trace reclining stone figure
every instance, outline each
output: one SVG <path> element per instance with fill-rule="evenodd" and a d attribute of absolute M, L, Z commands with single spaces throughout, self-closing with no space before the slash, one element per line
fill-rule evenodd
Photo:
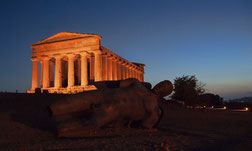
<path fill-rule="evenodd" d="M 58 137 L 78 137 L 85 136 L 90 129 L 95 129 L 105 127 L 110 124 L 116 123 L 116 122 L 124 124 L 134 122 L 140 123 L 141 126 L 148 129 L 152 129 L 157 123 L 160 119 L 160 109 L 158 103 L 158 99 L 168 95 L 172 92 L 173 88 L 171 82 L 166 80 L 159 83 L 152 89 L 150 84 L 146 83 L 140 83 L 137 79 L 132 78 L 120 81 L 119 82 L 119 86 L 116 88 L 108 88 L 104 87 L 95 91 L 90 91 L 77 94 L 69 97 L 56 103 L 51 105 L 50 108 L 53 116 L 58 123 Z"/>

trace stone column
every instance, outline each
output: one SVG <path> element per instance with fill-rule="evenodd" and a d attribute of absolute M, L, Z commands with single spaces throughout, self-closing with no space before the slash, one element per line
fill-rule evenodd
<path fill-rule="evenodd" d="M 133 77 L 136 78 L 136 68 L 133 68 Z"/>
<path fill-rule="evenodd" d="M 40 76 L 41 74 L 40 81 L 40 87 L 43 88 L 43 69 L 44 71 L 43 66 L 43 60 L 40 61 L 41 65 L 41 71 Z"/>
<path fill-rule="evenodd" d="M 113 64 L 112 70 L 113 74 L 113 80 L 118 80 L 117 77 L 117 60 L 115 59 L 112 60 Z"/>
<path fill-rule="evenodd" d="M 140 80 L 138 74 L 138 69 L 136 69 L 135 74 L 136 74 L 136 78 L 139 80 Z"/>
<path fill-rule="evenodd" d="M 123 80 L 127 78 L 126 77 L 125 72 L 126 74 L 125 69 L 125 64 L 124 61 L 121 65 L 121 69 L 122 73 L 121 71 L 122 77 Z"/>
<path fill-rule="evenodd" d="M 50 79 L 49 72 L 49 59 L 51 59 L 47 56 L 46 56 L 44 57 L 43 58 L 43 88 L 49 88 L 50 82 L 49 77 Z"/>
<path fill-rule="evenodd" d="M 75 62 L 77 66 L 77 69 L 75 66 L 76 70 L 76 74 L 75 72 L 77 79 L 77 85 L 81 86 L 81 58 L 77 58 L 77 60 Z M 76 83 L 76 82 L 75 81 L 75 83 Z"/>
<path fill-rule="evenodd" d="M 121 73 L 121 61 L 118 60 L 117 63 L 117 80 L 122 80 Z"/>
<path fill-rule="evenodd" d="M 62 86 L 62 59 L 61 61 L 62 57 L 63 56 L 58 55 L 56 56 L 55 57 L 55 74 L 54 87 L 57 88 L 61 88 Z"/>
<path fill-rule="evenodd" d="M 108 63 L 107 55 L 103 54 L 102 57 L 102 79 L 103 81 L 107 81 L 108 79 L 108 72 L 107 74 L 108 70 L 108 68 L 107 61 Z"/>
<path fill-rule="evenodd" d="M 94 81 L 95 78 L 94 77 L 95 73 L 94 68 L 94 61 L 95 63 L 94 59 L 95 61 L 94 56 L 90 55 L 90 60 L 89 58 L 90 62 L 89 61 L 90 66 L 89 64 L 90 73 L 89 78 L 90 76 L 90 81 Z"/>
<path fill-rule="evenodd" d="M 141 82 L 143 82 L 142 77 L 142 71 L 139 71 L 139 77 Z"/>
<path fill-rule="evenodd" d="M 128 63 L 125 67 L 125 77 L 126 79 L 129 78 L 129 67 Z"/>
<path fill-rule="evenodd" d="M 127 74 L 128 76 L 126 77 L 131 78 L 130 73 L 131 75 L 130 70 L 130 65 L 128 65 L 127 70 Z"/>
<path fill-rule="evenodd" d="M 125 74 L 124 78 L 127 79 L 128 77 L 128 65 L 126 63 L 124 66 L 124 74 Z"/>
<path fill-rule="evenodd" d="M 38 78 L 38 59 L 36 58 L 31 58 L 32 62 L 33 62 L 32 75 L 32 86 L 31 90 L 34 90 L 39 87 Z"/>
<path fill-rule="evenodd" d="M 87 65 L 88 67 L 87 60 L 87 54 L 88 56 L 87 52 L 83 52 L 79 55 L 81 55 L 81 86 L 87 86 L 88 84 L 88 70 Z"/>
<path fill-rule="evenodd" d="M 136 79 L 138 79 L 139 81 L 138 76 L 138 69 L 136 67 L 135 71 L 135 75 Z"/>
<path fill-rule="evenodd" d="M 49 60 L 49 87 L 54 87 L 54 67 L 55 65 L 53 61 L 51 60 Z"/>
<path fill-rule="evenodd" d="M 135 78 L 138 79 L 137 74 L 137 67 L 134 71 Z"/>
<path fill-rule="evenodd" d="M 136 78 L 135 70 L 135 66 L 132 70 L 132 77 L 135 78 Z"/>
<path fill-rule="evenodd" d="M 141 80 L 140 75 L 140 71 L 138 69 L 137 74 L 137 76 L 139 80 L 140 82 Z"/>
<path fill-rule="evenodd" d="M 131 66 L 130 69 L 130 77 L 133 78 L 134 78 L 133 71 L 133 66 Z"/>
<path fill-rule="evenodd" d="M 129 78 L 128 77 L 128 67 L 127 63 L 125 63 L 124 68 L 125 79 Z"/>
<path fill-rule="evenodd" d="M 129 72 L 128 76 L 129 74 L 129 78 L 132 78 L 132 66 L 130 64 L 128 68 L 128 74 Z"/>
<path fill-rule="evenodd" d="M 113 76 L 112 67 L 113 69 L 112 57 L 108 57 L 107 62 L 107 67 L 108 65 L 107 70 L 108 68 L 107 73 L 108 75 L 107 76 L 108 80 L 113 80 Z"/>
<path fill-rule="evenodd" d="M 68 88 L 73 87 L 75 83 L 74 70 L 74 54 L 69 54 L 67 55 L 68 59 Z"/>
<path fill-rule="evenodd" d="M 141 82 L 143 82 L 142 79 L 141 74 L 142 74 L 140 70 L 139 72 L 139 78 Z"/>
<path fill-rule="evenodd" d="M 137 69 L 135 69 L 134 74 L 136 79 L 138 79 L 137 73 Z"/>
<path fill-rule="evenodd" d="M 102 64 L 101 51 L 99 50 L 95 51 L 94 50 L 95 60 L 95 81 L 102 81 Z"/>
<path fill-rule="evenodd" d="M 138 74 L 138 70 L 136 68 L 135 73 L 136 80 L 137 78 L 139 81 Z"/>

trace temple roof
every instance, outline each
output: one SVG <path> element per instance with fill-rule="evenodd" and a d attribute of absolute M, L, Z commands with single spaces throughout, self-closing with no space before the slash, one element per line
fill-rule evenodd
<path fill-rule="evenodd" d="M 95 34 L 81 33 L 65 32 L 60 32 L 56 34 L 47 38 L 32 45 L 33 46 L 44 44 L 46 44 L 56 42 L 64 41 L 69 40 L 80 39 L 90 37 L 94 37 L 99 39 L 103 38 L 100 36 Z"/>

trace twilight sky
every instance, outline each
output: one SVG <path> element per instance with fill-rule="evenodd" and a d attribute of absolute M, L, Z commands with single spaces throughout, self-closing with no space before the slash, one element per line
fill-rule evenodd
<path fill-rule="evenodd" d="M 0 49 L 1 53 L 0 58 L 0 91 L 15 91 L 24 92 L 31 87 L 32 66 L 30 46 L 36 42 L 60 32 L 71 32 L 100 34 L 103 38 L 101 41 L 103 46 L 107 48 L 130 61 L 143 63 L 146 64 L 145 71 L 145 81 L 151 82 L 153 85 L 165 79 L 173 81 L 173 78 L 184 75 L 195 75 L 201 81 L 206 83 L 208 92 L 219 94 L 226 99 L 235 98 L 245 96 L 252 96 L 252 0 L 126 0 L 43 0 L 21 1 L 1 0 L 0 5 L 0 17 L 1 21 L 0 28 Z"/>

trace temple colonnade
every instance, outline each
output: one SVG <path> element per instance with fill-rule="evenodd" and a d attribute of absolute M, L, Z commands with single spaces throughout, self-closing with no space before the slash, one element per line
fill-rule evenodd
<path fill-rule="evenodd" d="M 64 87 L 68 88 L 79 87 L 87 87 L 90 83 L 100 81 L 104 81 L 121 80 L 129 78 L 135 78 L 140 81 L 144 81 L 144 72 L 142 68 L 135 64 L 122 59 L 116 56 L 107 53 L 103 53 L 99 50 L 91 52 L 86 52 L 63 54 L 57 54 L 49 56 L 47 55 L 36 57 L 31 58 L 33 63 L 32 74 L 32 86 L 31 90 L 35 90 L 37 88 L 47 89 L 50 88 L 59 89 Z M 62 75 L 64 68 L 67 68 L 67 85 L 63 86 L 63 80 L 66 75 Z M 39 62 L 41 65 L 40 87 L 39 85 Z M 67 62 L 66 66 L 62 66 L 63 62 Z"/>

